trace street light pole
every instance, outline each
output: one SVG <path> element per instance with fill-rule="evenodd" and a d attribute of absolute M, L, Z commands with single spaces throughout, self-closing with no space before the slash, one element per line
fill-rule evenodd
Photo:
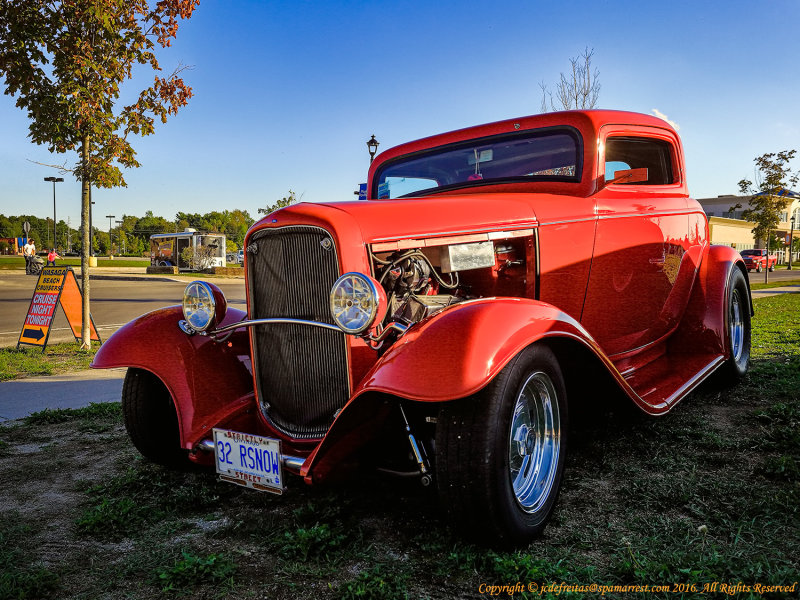
<path fill-rule="evenodd" d="M 793 215 L 790 219 L 790 225 L 789 248 L 789 260 L 787 270 L 792 270 L 792 261 L 793 239 L 793 233 L 795 222 L 795 216 Z"/>
<path fill-rule="evenodd" d="M 56 188 L 55 184 L 58 182 L 64 182 L 63 178 L 59 177 L 45 177 L 44 181 L 53 183 L 53 206 L 54 204 L 53 213 L 53 241 L 52 248 L 54 249 L 56 246 Z"/>
<path fill-rule="evenodd" d="M 106 215 L 107 218 L 109 218 L 109 256 L 113 256 L 113 248 L 112 227 L 112 220 L 115 219 L 115 215 Z"/>

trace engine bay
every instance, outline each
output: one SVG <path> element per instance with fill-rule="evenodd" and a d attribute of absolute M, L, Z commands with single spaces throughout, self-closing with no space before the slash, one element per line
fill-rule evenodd
<path fill-rule="evenodd" d="M 475 240 L 475 236 L 466 236 L 468 241 L 460 242 L 459 237 L 398 242 L 395 249 L 384 249 L 390 244 L 375 244 L 371 249 L 370 256 L 374 276 L 386 293 L 388 309 L 383 325 L 394 322 L 409 326 L 434 315 L 452 305 L 467 300 L 494 296 L 534 297 L 533 269 L 535 248 L 533 230 L 519 232 L 508 232 L 504 235 Z"/>

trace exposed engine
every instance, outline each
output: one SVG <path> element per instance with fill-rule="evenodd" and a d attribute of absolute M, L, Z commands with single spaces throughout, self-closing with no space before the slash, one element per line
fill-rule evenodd
<path fill-rule="evenodd" d="M 531 245 L 531 238 L 518 238 L 503 240 L 433 246 L 388 252 L 375 252 L 371 254 L 375 276 L 384 289 L 388 300 L 387 323 L 392 321 L 410 325 L 433 315 L 456 303 L 469 299 L 501 295 L 525 295 L 525 281 L 526 246 Z"/>

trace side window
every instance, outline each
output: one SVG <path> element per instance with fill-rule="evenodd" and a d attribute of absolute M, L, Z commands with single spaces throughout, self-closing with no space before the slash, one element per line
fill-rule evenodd
<path fill-rule="evenodd" d="M 642 182 L 620 183 L 620 185 L 662 185 L 674 183 L 671 145 L 665 141 L 651 138 L 625 137 L 611 137 L 606 140 L 605 153 L 605 181 L 614 180 L 614 172 L 622 170 L 644 168 L 648 168 L 648 179 Z"/>

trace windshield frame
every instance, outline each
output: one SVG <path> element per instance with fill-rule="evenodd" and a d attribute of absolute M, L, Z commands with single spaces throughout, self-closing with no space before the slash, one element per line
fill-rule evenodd
<path fill-rule="evenodd" d="M 584 145 L 582 135 L 576 127 L 569 125 L 555 125 L 546 127 L 503 133 L 460 141 L 428 148 L 396 157 L 384 162 L 376 171 L 372 179 L 370 193 L 370 199 L 378 199 L 378 189 L 382 178 L 387 170 L 400 163 L 476 146 L 499 143 L 527 138 L 545 137 L 555 134 L 565 134 L 572 138 L 575 144 L 576 160 L 574 175 L 566 175 L 512 176 L 459 182 L 425 189 L 402 195 L 391 199 L 400 199 L 429 196 L 448 191 L 492 185 L 547 182 L 572 183 L 581 183 L 584 158 Z"/>

